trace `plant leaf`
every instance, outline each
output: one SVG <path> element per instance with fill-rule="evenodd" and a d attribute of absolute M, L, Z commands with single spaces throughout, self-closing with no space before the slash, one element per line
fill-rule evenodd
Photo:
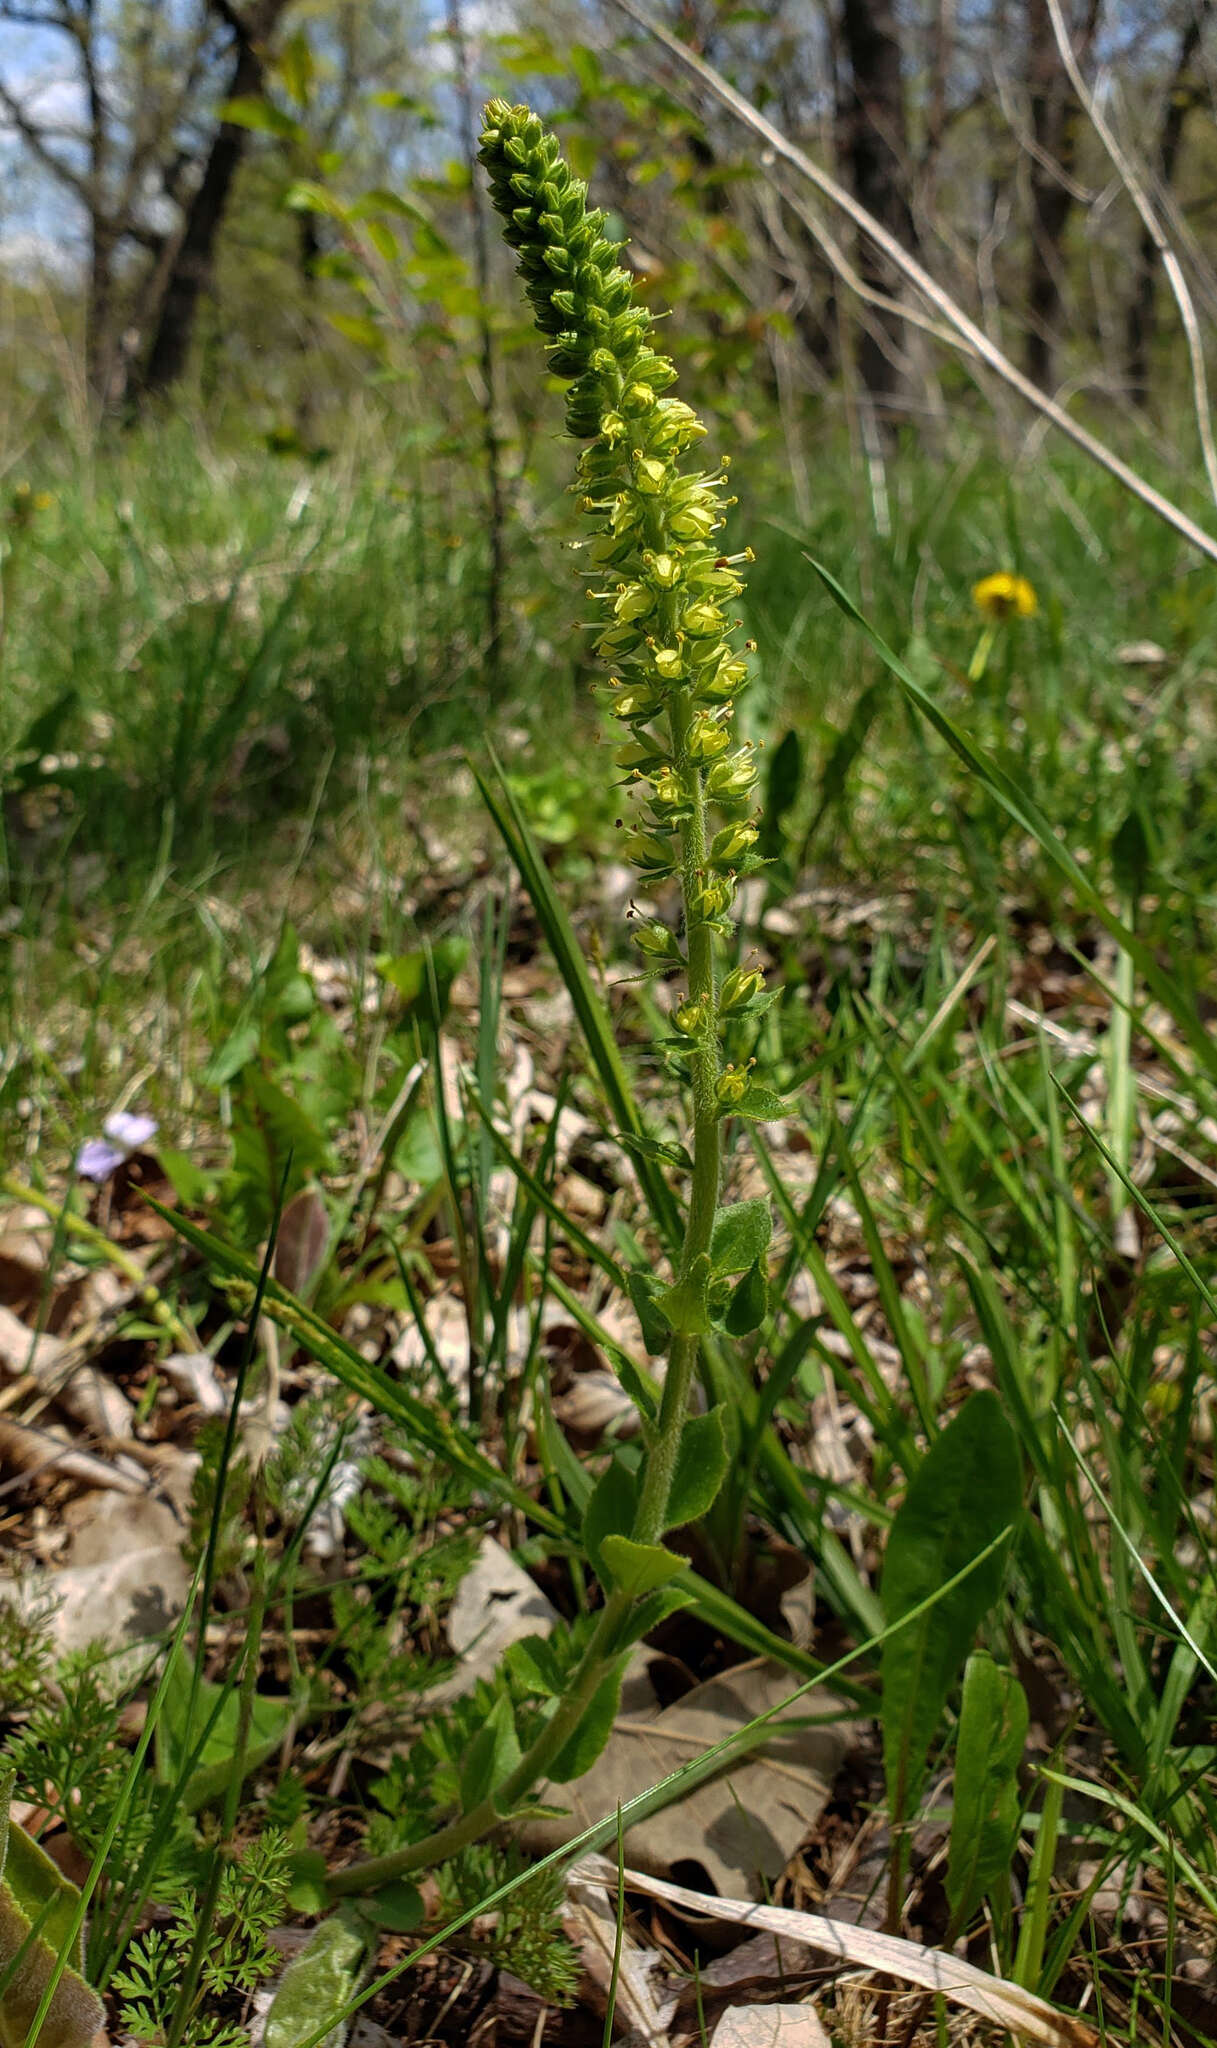
<path fill-rule="evenodd" d="M 730 1335 L 740 1337 L 750 1333 L 758 1328 L 764 1319 L 768 1305 L 768 1281 L 764 1263 L 758 1260 L 742 1277 L 733 1289 L 724 1319 L 724 1326 Z"/>
<path fill-rule="evenodd" d="M 650 1356 L 665 1354 L 669 1345 L 671 1333 L 669 1326 L 658 1305 L 657 1297 L 662 1291 L 662 1284 L 652 1274 L 638 1270 L 631 1270 L 627 1276 L 628 1292 L 641 1326 L 644 1344 Z"/>
<path fill-rule="evenodd" d="M 716 1277 L 745 1271 L 763 1258 L 772 1238 L 772 1218 L 768 1202 L 763 1196 L 721 1207 L 715 1217 L 710 1256 L 712 1273 Z"/>
<path fill-rule="evenodd" d="M 687 1561 L 657 1544 L 638 1543 L 629 1537 L 614 1535 L 605 1538 L 602 1545 L 602 1556 L 614 1583 L 622 1592 L 632 1597 L 641 1597 L 659 1588 L 685 1568 Z"/>
<path fill-rule="evenodd" d="M 475 766 L 473 770 L 481 796 L 519 874 L 570 996 L 593 1064 L 619 1130 L 643 1139 L 646 1134 L 610 1021 L 594 985 L 584 953 L 517 800 L 496 767 L 495 786 Z M 636 1152 L 638 1175 L 654 1220 L 669 1248 L 680 1241 L 678 1207 L 658 1163 Z"/>
<path fill-rule="evenodd" d="M 966 1666 L 956 1750 L 953 1812 L 945 1883 L 953 1928 L 964 1929 L 991 1885 L 1009 1871 L 1021 1815 L 1017 1773 L 1023 1754 L 1029 1721 L 1027 1697 L 1017 1678 L 982 1651 L 970 1657 Z"/>
<path fill-rule="evenodd" d="M 637 1497 L 637 1480 L 618 1457 L 612 1461 L 597 1481 L 588 1500 L 582 1524 L 582 1537 L 585 1550 L 598 1576 L 604 1577 L 603 1543 L 609 1536 L 626 1534 L 633 1528 Z"/>
<path fill-rule="evenodd" d="M 663 1289 L 655 1296 L 655 1302 L 675 1335 L 689 1337 L 709 1334 L 711 1326 L 708 1298 L 711 1269 L 709 1256 L 702 1252 L 694 1261 L 687 1276 Z"/>
<path fill-rule="evenodd" d="M 742 1099 L 722 1106 L 722 1117 L 735 1117 L 757 1121 L 776 1121 L 793 1114 L 791 1102 L 770 1089 L 754 1084 L 747 1089 Z"/>
<path fill-rule="evenodd" d="M 265 2048 L 299 2048 L 299 2044 L 316 2042 L 318 2028 L 332 2019 L 336 2022 L 317 2044 L 317 2048 L 344 2048 L 348 2026 L 340 2017 L 357 1991 L 362 1976 L 367 1942 L 353 1914 L 340 1914 L 322 1923 L 311 1935 L 305 1947 L 284 1970 L 267 2015 L 264 2034 Z"/>
<path fill-rule="evenodd" d="M 0 1779 L 0 2048 L 24 2048 L 48 1984 L 58 1968 L 58 1953 L 70 1933 L 81 1895 L 38 1846 L 9 1816 L 14 1777 L 11 1771 Z M 84 1949 L 82 1935 L 73 1944 L 72 1964 L 63 1968 L 38 2039 L 45 2048 L 87 2048 L 105 2024 L 105 2008 L 83 1979 Z"/>
<path fill-rule="evenodd" d="M 460 1776 L 460 1794 L 463 1812 L 468 1812 L 483 1802 L 515 1767 L 521 1754 L 510 1700 L 501 1695 L 469 1747 Z"/>
<path fill-rule="evenodd" d="M 624 1650 L 644 1638 L 672 1613 L 693 1603 L 695 1594 L 689 1585 L 669 1583 L 639 1601 L 624 1619 L 620 1627 L 614 1634 L 608 1647 L 614 1653 Z"/>
<path fill-rule="evenodd" d="M 561 1697 L 565 1684 L 564 1674 L 553 1646 L 546 1636 L 532 1635 L 510 1643 L 505 1653 L 505 1662 L 512 1675 L 533 1694 L 540 1697 Z"/>
<path fill-rule="evenodd" d="M 961 1572 L 1017 1519 L 1021 1503 L 1021 1474 L 1017 1442 L 996 1393 L 984 1390 L 974 1393 L 935 1440 L 912 1479 L 888 1537 L 881 1588 L 887 1623 L 895 1622 Z M 884 1762 L 891 1818 L 897 1824 L 911 1812 L 948 1692 L 981 1623 L 1001 1591 L 1005 1553 L 998 1548 L 916 1621 L 889 1637 L 882 1650 L 881 1677 Z"/>
<path fill-rule="evenodd" d="M 182 1660 L 177 1660 L 170 1674 L 157 1736 L 164 1744 L 171 1778 L 193 1751 L 199 1731 L 206 1726 L 218 1704 L 219 1709 L 180 1797 L 184 1811 L 193 1812 L 218 1801 L 228 1786 L 234 1767 L 240 1704 L 235 1687 L 223 1688 L 203 1679 L 197 1688 L 193 1721 L 189 1720 L 192 1684 L 190 1672 Z M 296 1707 L 291 1699 L 255 1695 L 244 1767 L 246 1778 L 278 1750 Z"/>
<path fill-rule="evenodd" d="M 562 1784 L 579 1779 L 588 1771 L 607 1745 L 616 1720 L 620 1695 L 623 1665 L 619 1661 L 599 1685 L 574 1732 L 568 1739 L 549 1771 L 551 1782 Z"/>
<path fill-rule="evenodd" d="M 283 111 L 265 99 L 251 95 L 229 99 L 220 109 L 222 121 L 249 131 L 270 134 L 283 140 L 298 141 L 303 140 L 303 131 L 298 123 Z"/>
<path fill-rule="evenodd" d="M 678 1448 L 665 1521 L 666 1529 L 676 1528 L 699 1519 L 708 1511 L 719 1491 L 727 1471 L 728 1455 L 722 1404 L 704 1414 L 691 1417 L 685 1424 Z"/>

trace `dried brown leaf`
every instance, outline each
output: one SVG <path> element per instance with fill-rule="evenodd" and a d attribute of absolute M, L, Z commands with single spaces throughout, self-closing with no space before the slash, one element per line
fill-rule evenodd
<path fill-rule="evenodd" d="M 1098 2048 L 1099 2035 L 1077 2015 L 1059 2013 L 1038 1996 L 1009 1981 L 991 1976 L 954 1955 L 904 1939 L 801 1912 L 734 1898 L 709 1896 L 631 1869 L 624 1873 L 628 1889 L 719 1919 L 795 1938 L 850 1965 L 913 1984 L 973 2012 L 994 2025 L 1050 2048 Z M 603 1856 L 592 1856 L 575 1865 L 570 1874 L 572 1885 L 587 1882 L 598 1887 L 617 1882 L 616 1866 Z"/>
<path fill-rule="evenodd" d="M 796 2003 L 730 2006 L 722 2015 L 712 2037 L 712 2048 L 830 2048 L 829 2037 L 813 2008 L 809 2005 Z"/>

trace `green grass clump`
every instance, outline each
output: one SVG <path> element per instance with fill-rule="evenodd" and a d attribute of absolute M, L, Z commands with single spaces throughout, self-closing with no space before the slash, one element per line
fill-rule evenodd
<path fill-rule="evenodd" d="M 78 1847 L 95 1858 L 90 1966 L 179 2048 L 269 1965 L 247 1891 L 311 1914 L 344 1901 L 313 1956 L 344 2009 L 359 1997 L 380 1928 L 412 1933 L 424 1910 L 411 1878 L 436 1865 L 446 1933 L 502 1905 L 470 1950 L 569 1995 L 551 1868 L 534 1891 L 505 1837 L 550 1782 L 578 1780 L 611 1736 L 625 1654 L 675 1620 L 704 1655 L 766 1655 L 876 1729 L 892 1839 L 886 1915 L 897 1932 L 912 1895 L 947 1943 L 983 1926 L 995 1963 L 1029 1990 L 1076 2004 L 1082 1975 L 1168 2003 L 1167 1966 L 1087 1956 L 1091 1898 L 1112 1870 L 1146 1868 L 1174 1918 L 1217 1908 L 1211 1265 L 1217 1087 L 1208 980 L 1217 892 L 1210 571 L 1099 473 L 1042 451 L 1024 472 L 961 424 L 952 468 L 910 445 L 861 488 L 831 427 L 808 421 L 819 460 L 811 517 L 794 518 L 780 427 L 757 396 L 733 475 L 757 561 L 721 556 L 722 467 L 685 468 L 701 430 L 584 194 L 535 116 L 494 102 L 483 147 L 578 439 L 592 554 L 566 562 L 565 448 L 521 456 L 496 694 L 477 639 L 490 557 L 461 465 L 435 445 L 382 432 L 370 402 L 349 447 L 317 465 L 193 441 L 180 429 L 46 467 L 50 504 L 14 500 L 5 560 L 6 1040 L 0 1094 L 12 1197 L 31 1179 L 58 1260 L 108 1261 L 135 1285 L 119 1331 L 147 1368 L 142 1427 L 168 1350 L 207 1345 L 242 1390 L 263 1347 L 258 1452 L 228 1423 L 200 1436 L 189 1555 L 200 1600 L 232 1616 L 219 1678 L 203 1677 L 206 1630 L 149 1653 L 158 1749 L 145 1777 L 92 1663 L 57 1674 L 68 1712 L 31 1704 L 47 1662 L 34 1630 L 6 1622 L 23 1790 L 47 1756 Z M 436 1630 L 486 1520 L 501 1519 L 567 1605 L 553 1634 L 518 1647 L 465 1703 L 428 1714 Z M 183 1260 L 153 1287 L 99 1225 L 113 1196 L 70 1183 L 78 1146 L 117 1104 L 150 1108 Z M 349 1762 L 391 1729 L 401 1753 L 367 1790 L 366 1854 L 333 1866 L 316 1847 L 338 1804 L 282 1757 L 287 1725 L 328 1727 Z M 554 1419 L 542 1319 L 554 1304 L 618 1374 L 635 1414 L 580 1457 Z M 359 1412 L 381 1432 L 344 1521 L 348 1579 L 325 1591 L 303 1577 L 300 1546 Z M 776 1536 L 813 1567 L 823 1635 L 845 1645 L 829 1667 L 757 1609 L 756 1567 Z M 573 1212 L 562 1112 L 573 1110 L 605 1188 L 604 1228 Z M 940 1911 L 914 1836 L 952 1771 L 953 1817 Z M 281 1367 L 310 1357 L 327 1375 L 264 1459 Z M 668 1800 L 763 1737 L 756 1726 L 638 1800 Z M 1024 616 L 988 617 L 973 588 L 995 573 L 1026 579 Z M 553 1094 L 533 1118 L 509 1092 L 517 1036 Z M 323 1600 L 328 1645 L 307 1671 L 292 1634 L 302 1602 Z M 452 1373 L 437 1328 L 445 1290 L 464 1316 L 469 1376 Z M 181 1910 L 158 1940 L 135 1926 L 154 1896 Z M 593 678 L 625 730 L 602 749 Z M 848 1471 L 822 1453 L 829 1424 L 854 1445 Z M 389 1367 L 404 1330 L 426 1362 Z M 643 806 L 622 842 L 623 782 Z M 1075 1900 L 1068 1858 L 1099 1872 Z"/>

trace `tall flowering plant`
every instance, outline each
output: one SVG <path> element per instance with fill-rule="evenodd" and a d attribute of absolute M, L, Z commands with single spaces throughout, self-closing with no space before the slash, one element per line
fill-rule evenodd
<path fill-rule="evenodd" d="M 680 877 L 683 935 L 649 918 L 636 929 L 637 944 L 657 972 L 684 971 L 688 992 L 675 1011 L 676 1053 L 692 1085 L 694 1170 L 680 1273 L 658 1304 L 674 1335 L 664 1410 L 684 1409 L 699 1338 L 710 1326 L 720 1169 L 720 1123 L 725 1113 L 766 1118 L 781 1113 L 782 1103 L 724 1055 L 725 1026 L 771 1001 L 756 967 L 719 968 L 738 878 L 757 862 L 753 795 L 758 769 L 750 743 L 735 743 L 735 702 L 748 680 L 747 652 L 728 613 L 753 552 L 724 553 L 719 538 L 732 498 L 725 495 L 726 462 L 707 472 L 688 460 L 706 432 L 693 410 L 672 393 L 675 365 L 652 346 L 652 314 L 637 302 L 617 244 L 604 237 L 604 214 L 588 208 L 586 185 L 571 173 L 556 138 L 528 108 L 496 99 L 487 105 L 480 157 L 555 373 L 571 380 L 565 413 L 570 434 L 588 443 L 579 460 L 577 488 L 595 534 L 587 548 L 600 583 L 587 594 L 597 607 L 596 648 L 608 671 L 607 706 L 624 731 L 616 761 L 640 801 L 626 850 L 649 883 Z M 656 1449 L 650 1460 L 643 1525 L 649 1539 L 662 1506 L 664 1456 Z"/>
<path fill-rule="evenodd" d="M 568 381 L 567 428 L 584 443 L 576 488 L 591 523 L 597 649 L 605 664 L 607 705 L 622 731 L 616 762 L 638 802 L 627 851 L 649 884 L 678 877 L 681 899 L 679 929 L 647 917 L 634 932 L 650 973 L 683 977 L 671 1048 L 691 1086 L 693 1163 L 683 1246 L 671 1282 L 655 1289 L 650 1304 L 668 1334 L 668 1363 L 658 1404 L 637 1381 L 645 1449 L 639 1472 L 615 1459 L 597 1481 L 584 1512 L 583 1543 L 604 1588 L 604 1603 L 578 1660 L 553 1689 L 542 1730 L 521 1753 L 511 1728 L 490 1725 L 462 1780 L 463 1812 L 424 1840 L 353 1865 L 328 1881 L 333 1895 L 367 1890 L 449 1858 L 521 1806 L 543 1779 L 563 1783 L 584 1774 L 610 1736 L 628 1648 L 689 1596 L 679 1583 L 686 1562 L 662 1538 L 708 1512 L 725 1477 L 728 1455 L 722 1412 L 689 1413 L 701 1340 L 719 1323 L 735 1333 L 756 1327 L 764 1313 L 769 1214 L 761 1200 L 719 1205 L 722 1120 L 780 1115 L 784 1104 L 725 1055 L 726 1029 L 771 1001 L 758 968 L 726 965 L 736 881 L 755 864 L 754 750 L 734 740 L 733 713 L 749 669 L 728 611 L 751 553 L 724 554 L 718 538 L 726 518 L 725 464 L 708 473 L 688 460 L 706 431 L 692 410 L 672 393 L 675 366 L 651 346 L 652 315 L 634 300 L 632 284 L 554 137 L 528 108 L 496 99 L 486 108 L 479 155 L 548 349 L 549 368 Z"/>

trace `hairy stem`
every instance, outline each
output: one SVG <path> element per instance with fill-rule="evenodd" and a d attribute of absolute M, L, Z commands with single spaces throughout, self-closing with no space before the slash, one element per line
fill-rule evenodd
<path fill-rule="evenodd" d="M 678 1277 L 687 1278 L 698 1258 L 709 1252 L 717 1203 L 720 1168 L 719 1109 L 716 1091 L 719 1069 L 713 932 L 697 906 L 705 873 L 707 850 L 706 803 L 702 771 L 686 759 L 691 710 L 687 692 L 674 695 L 669 718 L 677 763 L 691 770 L 692 812 L 682 825 L 680 870 L 688 948 L 688 993 L 690 1001 L 705 1003 L 704 1021 L 691 1060 L 694 1099 L 693 1166 L 689 1209 Z M 544 1777 L 572 1735 L 617 1658 L 621 1632 L 637 1602 L 616 1590 L 610 1593 L 567 1691 L 543 1729 L 493 1795 L 424 1840 L 374 1858 L 359 1860 L 331 1877 L 327 1888 L 334 1897 L 360 1893 L 435 1866 L 492 1831 Z M 632 1536 L 639 1543 L 657 1543 L 665 1531 L 668 1502 L 700 1347 L 697 1336 L 676 1336 L 672 1343 L 658 1423 L 649 1450 Z"/>

